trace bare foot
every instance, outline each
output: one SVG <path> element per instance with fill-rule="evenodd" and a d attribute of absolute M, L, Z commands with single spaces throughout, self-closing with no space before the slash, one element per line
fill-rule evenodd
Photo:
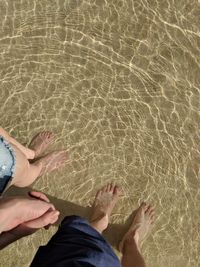
<path fill-rule="evenodd" d="M 121 189 L 116 185 L 112 183 L 110 183 L 105 186 L 97 192 L 94 202 L 92 207 L 93 211 L 90 221 L 90 223 L 97 231 L 101 233 L 107 228 L 109 221 L 109 219 L 113 209 L 117 202 L 119 198 L 121 191 Z"/>
<path fill-rule="evenodd" d="M 35 157 L 36 157 L 44 152 L 48 147 L 49 146 L 54 142 L 54 139 L 55 137 L 53 133 L 49 131 L 39 132 L 36 136 L 34 136 L 29 146 L 29 148 L 30 148 L 35 151 Z"/>
<path fill-rule="evenodd" d="M 133 222 L 128 231 L 123 238 L 119 245 L 119 249 L 122 253 L 124 246 L 125 242 L 129 239 L 134 238 L 136 244 L 139 249 L 139 243 L 142 242 L 147 235 L 150 231 L 152 227 L 152 225 L 155 220 L 155 214 L 154 209 L 152 206 L 145 203 L 142 203 L 138 209 L 136 210 L 136 214 L 133 220 Z"/>
<path fill-rule="evenodd" d="M 47 173 L 51 172 L 56 169 L 62 168 L 66 163 L 68 160 L 68 155 L 66 151 L 56 151 L 48 154 L 35 162 L 35 163 L 42 164 L 42 169 L 39 176 L 41 176 Z"/>

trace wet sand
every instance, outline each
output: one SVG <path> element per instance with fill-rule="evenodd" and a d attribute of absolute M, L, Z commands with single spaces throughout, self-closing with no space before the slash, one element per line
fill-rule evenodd
<path fill-rule="evenodd" d="M 98 188 L 113 179 L 124 187 L 123 196 L 112 217 L 111 231 L 108 237 L 116 246 L 116 232 L 122 234 L 124 230 L 121 225 L 126 221 L 133 210 L 143 199 L 155 204 L 158 217 L 152 234 L 144 244 L 143 251 L 146 259 L 150 266 L 159 267 L 200 267 L 200 192 L 199 188 L 200 138 L 200 36 L 199 27 L 200 1 L 186 1 L 101 0 L 81 1 L 77 0 L 55 1 L 32 1 L 6 0 L 0 2 L 0 124 L 22 143 L 28 143 L 34 134 L 45 129 L 54 131 L 57 135 L 56 143 L 51 149 L 68 148 L 71 160 L 64 170 L 43 177 L 34 184 L 33 188 L 47 193 L 61 211 L 63 216 L 67 214 L 88 214 L 87 206 Z M 34 235 L 19 241 L 0 252 L 0 266 L 15 267 L 27 267 L 39 245 L 45 244 L 55 231 L 56 226 L 47 231 L 41 230 Z M 14 189 L 8 194 L 15 194 L 20 192 Z"/>

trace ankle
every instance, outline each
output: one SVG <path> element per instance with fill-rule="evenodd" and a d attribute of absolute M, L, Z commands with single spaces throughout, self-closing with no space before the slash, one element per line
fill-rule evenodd
<path fill-rule="evenodd" d="M 25 155 L 28 160 L 31 160 L 35 158 L 35 153 L 36 155 L 35 151 L 29 148 L 25 147 L 26 148 L 22 147 L 21 150 Z"/>
<path fill-rule="evenodd" d="M 106 218 L 107 214 L 103 211 L 99 211 L 96 215 L 95 212 L 91 217 L 90 223 L 91 221 L 91 223 L 100 221 L 105 218 Z"/>
<path fill-rule="evenodd" d="M 102 214 L 100 214 L 97 218 L 90 220 L 90 225 L 95 229 L 101 234 L 102 234 L 102 233 L 108 226 L 108 216 L 107 214 L 102 212 Z"/>
<path fill-rule="evenodd" d="M 29 151 L 31 151 L 30 158 L 30 159 L 34 159 L 36 155 L 36 151 L 32 150 Z"/>
<path fill-rule="evenodd" d="M 89 224 L 93 227 L 91 228 L 93 228 L 98 232 L 99 232 L 101 235 L 103 231 L 99 225 L 98 222 L 93 222 Z"/>
<path fill-rule="evenodd" d="M 137 232 L 134 233 L 132 233 L 128 236 L 127 237 L 124 242 L 122 250 L 122 252 L 127 251 L 134 251 L 132 250 L 140 252 L 139 243 L 139 236 Z"/>

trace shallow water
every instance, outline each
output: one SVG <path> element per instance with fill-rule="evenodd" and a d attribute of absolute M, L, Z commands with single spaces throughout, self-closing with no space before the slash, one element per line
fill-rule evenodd
<path fill-rule="evenodd" d="M 166 1 L 144 0 L 91 0 L 87 1 L 69 0 L 64 1 L 30 0 L 2 0 L 0 4 L 0 124 L 23 143 L 27 143 L 35 133 L 44 129 L 51 129 L 58 135 L 53 149 L 68 148 L 71 160 L 64 170 L 46 176 L 36 182 L 33 187 L 50 195 L 62 213 L 82 213 L 84 209 L 75 205 L 87 207 L 97 188 L 111 180 L 116 181 L 124 187 L 124 194 L 112 217 L 112 223 L 123 224 L 132 212 L 143 199 L 156 205 L 157 220 L 151 234 L 144 244 L 142 250 L 145 258 L 151 267 L 200 267 L 200 192 L 199 187 L 200 137 L 199 133 L 200 119 L 200 30 L 200 2 L 196 0 L 170 0 Z M 21 267 L 28 266 L 38 246 L 46 243 L 56 229 L 56 226 L 48 231 L 41 231 L 12 245 L 0 253 L 1 260 L 0 266 L 9 266 Z M 114 224 L 109 239 L 116 235 Z"/>

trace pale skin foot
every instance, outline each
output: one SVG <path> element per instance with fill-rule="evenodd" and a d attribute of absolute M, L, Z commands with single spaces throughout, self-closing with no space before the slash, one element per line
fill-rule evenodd
<path fill-rule="evenodd" d="M 53 143 L 55 139 L 55 135 L 52 132 L 48 131 L 43 131 L 45 132 L 41 132 L 35 136 L 33 138 L 29 146 L 29 148 L 30 148 L 35 151 L 35 157 L 36 157 L 41 154 Z"/>
<path fill-rule="evenodd" d="M 154 209 L 152 206 L 145 203 L 142 203 L 138 209 L 136 210 L 136 214 L 130 227 L 128 231 L 123 238 L 119 245 L 119 249 L 122 253 L 125 245 L 129 245 L 127 244 L 132 240 L 130 239 L 134 239 L 136 245 L 139 251 L 139 247 L 142 241 L 143 241 L 150 231 L 155 220 L 155 214 Z"/>
<path fill-rule="evenodd" d="M 110 183 L 105 186 L 97 192 L 93 205 L 92 209 L 93 209 L 92 215 L 90 221 L 91 226 L 96 229 L 99 233 L 102 233 L 108 226 L 110 216 L 119 198 L 121 192 L 121 188 L 113 183 Z"/>
<path fill-rule="evenodd" d="M 41 176 L 45 174 L 61 168 L 64 167 L 69 158 L 68 159 L 68 155 L 66 151 L 56 151 L 48 154 L 35 162 L 35 164 L 43 165 L 42 166 L 42 168 L 40 172 L 39 176 Z"/>
<path fill-rule="evenodd" d="M 20 187 L 25 187 L 30 185 L 39 177 L 54 170 L 58 169 L 64 166 L 68 160 L 68 156 L 66 152 L 62 151 L 52 152 L 43 157 L 31 164 L 23 158 L 24 156 L 23 154 L 16 151 L 17 161 L 18 163 L 16 167 L 15 175 L 12 181 L 11 185 L 14 185 Z"/>

